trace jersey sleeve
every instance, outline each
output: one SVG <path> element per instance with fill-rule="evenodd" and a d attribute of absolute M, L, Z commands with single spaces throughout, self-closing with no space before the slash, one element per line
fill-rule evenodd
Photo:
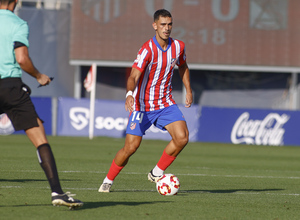
<path fill-rule="evenodd" d="M 132 68 L 135 68 L 142 72 L 144 71 L 150 61 L 150 54 L 149 50 L 145 47 L 142 47 L 139 51 L 135 60 L 132 66 Z"/>
<path fill-rule="evenodd" d="M 176 66 L 180 66 L 186 62 L 186 56 L 185 52 L 186 48 L 184 43 L 181 41 L 180 44 L 180 51 L 179 58 L 176 64 L 178 65 Z"/>
<path fill-rule="evenodd" d="M 26 22 L 25 22 L 21 24 L 17 29 L 13 37 L 13 42 L 18 42 L 22 43 L 26 46 L 29 47 L 29 43 L 28 39 L 29 31 L 28 26 Z"/>

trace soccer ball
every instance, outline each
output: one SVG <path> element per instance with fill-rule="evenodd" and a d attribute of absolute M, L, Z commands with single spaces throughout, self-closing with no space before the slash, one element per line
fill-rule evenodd
<path fill-rule="evenodd" d="M 178 177 L 172 174 L 164 174 L 156 183 L 156 188 L 159 194 L 169 196 L 172 195 L 176 195 L 180 187 L 180 183 Z"/>

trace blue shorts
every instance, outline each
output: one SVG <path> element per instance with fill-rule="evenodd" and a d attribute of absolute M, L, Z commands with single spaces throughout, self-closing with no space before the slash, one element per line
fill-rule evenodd
<path fill-rule="evenodd" d="M 131 112 L 129 118 L 127 127 L 126 132 L 126 134 L 130 134 L 139 136 L 143 136 L 144 135 L 146 130 L 153 124 L 158 128 L 162 130 L 166 130 L 165 126 L 173 122 L 178 121 L 185 121 L 185 119 L 182 113 L 178 107 L 177 105 L 173 105 L 160 110 L 150 111 L 137 111 Z"/>

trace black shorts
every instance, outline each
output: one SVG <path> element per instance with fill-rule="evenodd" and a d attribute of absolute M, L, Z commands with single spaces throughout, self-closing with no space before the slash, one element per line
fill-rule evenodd
<path fill-rule="evenodd" d="M 39 127 L 37 120 L 38 116 L 36 112 L 35 108 L 28 93 L 23 90 L 23 83 L 21 78 L 5 78 L 0 80 L 0 113 L 6 113 L 11 121 L 13 126 L 16 131 L 21 130 L 25 130 L 29 129 L 33 127 Z"/>

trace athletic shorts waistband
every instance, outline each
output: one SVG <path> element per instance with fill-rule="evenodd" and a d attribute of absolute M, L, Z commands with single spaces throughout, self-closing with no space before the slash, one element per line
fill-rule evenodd
<path fill-rule="evenodd" d="M 19 77 L 10 77 L 6 78 L 0 79 L 0 86 L 6 85 L 7 86 L 13 85 L 18 82 L 22 82 L 21 78 Z"/>

